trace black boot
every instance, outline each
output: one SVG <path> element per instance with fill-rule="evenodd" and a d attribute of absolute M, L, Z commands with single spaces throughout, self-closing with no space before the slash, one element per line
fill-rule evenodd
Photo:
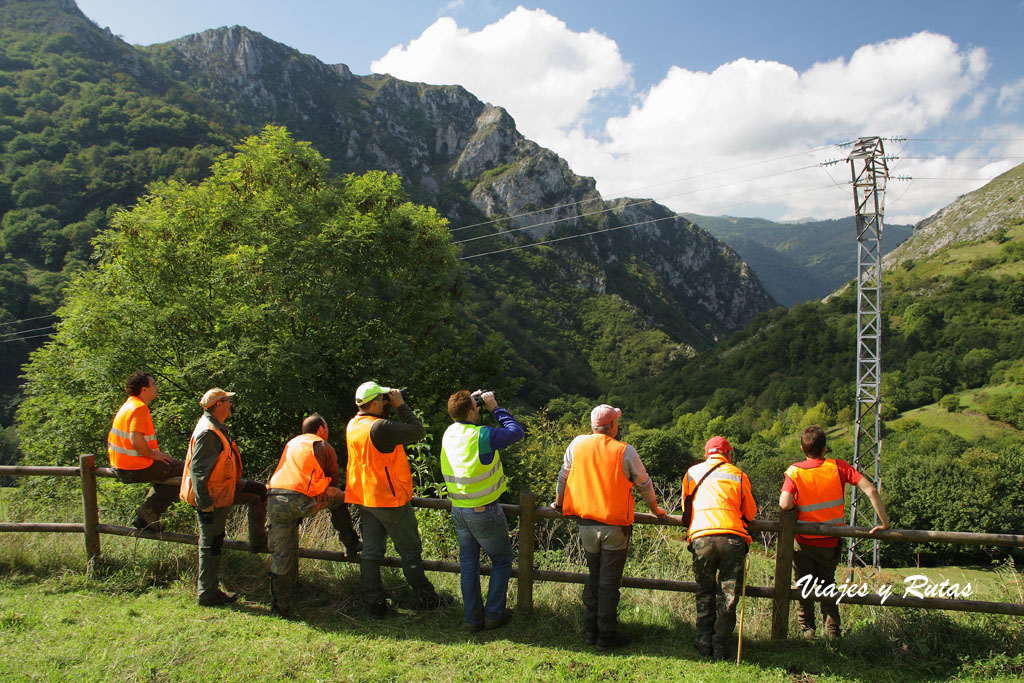
<path fill-rule="evenodd" d="M 598 622 L 598 588 L 600 565 L 600 553 L 585 552 L 585 556 L 589 574 L 584 584 L 582 596 L 582 601 L 584 606 L 585 642 L 590 645 L 596 645 L 599 633 Z"/>
<path fill-rule="evenodd" d="M 291 585 L 292 583 L 290 575 L 280 575 L 269 572 L 270 583 L 271 603 L 272 613 L 278 616 L 286 618 L 291 617 L 292 596 Z"/>
<path fill-rule="evenodd" d="M 598 587 L 598 637 L 596 641 L 597 649 L 602 651 L 627 645 L 632 642 L 632 637 L 628 634 L 619 631 L 617 621 L 617 609 L 619 597 L 619 588 L 602 588 Z"/>

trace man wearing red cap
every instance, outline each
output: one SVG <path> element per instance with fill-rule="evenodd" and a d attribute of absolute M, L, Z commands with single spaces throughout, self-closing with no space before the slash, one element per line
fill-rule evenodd
<path fill-rule="evenodd" d="M 683 480 L 683 498 L 692 512 L 687 538 L 692 556 L 697 587 L 696 598 L 696 634 L 694 645 L 700 655 L 720 660 L 729 657 L 730 640 L 735 626 L 738 586 L 742 584 L 745 558 L 751 538 L 746 528 L 757 512 L 747 475 L 732 463 L 732 447 L 724 437 L 716 436 L 707 441 L 705 447 L 706 461 L 690 467 Z"/>
<path fill-rule="evenodd" d="M 634 447 L 616 439 L 621 410 L 603 403 L 591 412 L 592 434 L 578 436 L 568 446 L 559 475 L 553 508 L 577 519 L 589 573 L 583 589 L 582 599 L 585 609 L 585 640 L 602 651 L 631 643 L 631 636 L 618 630 L 617 613 L 622 575 L 626 561 L 634 516 L 633 484 L 654 514 L 662 517 L 668 514 L 657 505 L 653 484 Z"/>

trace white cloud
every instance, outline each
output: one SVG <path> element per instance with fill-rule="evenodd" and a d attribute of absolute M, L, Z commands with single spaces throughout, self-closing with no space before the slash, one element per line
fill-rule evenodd
<path fill-rule="evenodd" d="M 999 92 L 997 104 L 998 109 L 1004 113 L 1014 113 L 1019 109 L 1024 101 L 1024 77 L 1015 82 L 1006 85 L 1001 88 Z"/>
<path fill-rule="evenodd" d="M 507 108 L 523 134 L 562 155 L 577 173 L 595 177 L 604 196 L 626 195 L 655 198 L 676 211 L 761 215 L 781 219 L 840 217 L 853 212 L 847 164 L 821 169 L 819 162 L 847 155 L 845 150 L 822 147 L 863 135 L 914 135 L 932 131 L 951 121 L 962 123 L 980 115 L 991 95 L 982 85 L 990 64 L 983 48 L 960 49 L 949 37 L 928 32 L 860 47 L 849 57 L 818 63 L 801 72 L 785 64 L 741 58 L 722 65 L 710 73 L 672 66 L 662 80 L 641 93 L 629 93 L 631 69 L 612 40 L 595 32 L 579 33 L 544 11 L 519 8 L 476 33 L 459 27 L 452 18 L 440 19 L 406 46 L 397 46 L 371 67 L 407 80 L 461 84 L 482 99 Z M 899 200 L 905 221 L 922 217 L 982 182 L 964 180 L 941 187 L 919 182 Z M 596 97 L 614 90 L 635 102 L 626 115 L 609 119 L 599 140 L 587 134 L 582 123 Z M 1024 95 L 1024 80 L 999 93 L 999 107 L 1017 106 Z M 952 158 L 958 178 L 979 178 L 980 163 Z M 899 149 L 890 143 L 887 152 Z"/>
<path fill-rule="evenodd" d="M 519 7 L 501 19 L 475 33 L 459 27 L 451 17 L 441 18 L 408 44 L 394 47 L 385 56 L 371 64 L 371 70 L 378 73 L 388 73 L 405 80 L 462 85 L 482 100 L 505 107 L 515 119 L 519 130 L 542 145 L 553 147 L 564 135 L 562 129 L 573 124 L 586 114 L 592 99 L 600 93 L 629 84 L 631 66 L 624 62 L 614 41 L 594 31 L 583 33 L 571 31 L 564 22 L 542 10 L 529 10 Z"/>

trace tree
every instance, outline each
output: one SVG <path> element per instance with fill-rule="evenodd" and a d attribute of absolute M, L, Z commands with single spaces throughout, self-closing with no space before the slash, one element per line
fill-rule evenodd
<path fill-rule="evenodd" d="M 282 444 L 298 431 L 302 416 L 316 410 L 326 416 L 336 435 L 353 411 L 353 388 L 368 378 L 410 389 L 415 406 L 440 411 L 436 396 L 447 396 L 482 351 L 456 333 L 453 292 L 458 277 L 445 220 L 432 209 L 405 202 L 398 177 L 378 171 L 339 180 L 329 177 L 327 162 L 307 143 L 294 141 L 283 128 L 268 127 L 216 162 L 208 179 L 194 186 L 177 180 L 158 183 L 132 209 L 119 212 L 96 242 L 99 264 L 70 284 L 56 339 L 34 355 L 26 368 L 26 396 L 18 415 L 23 450 L 29 461 L 69 461 L 80 452 L 103 453 L 110 417 L 123 399 L 122 378 L 140 368 L 156 376 L 162 393 L 152 407 L 162 448 L 182 458 L 205 389 L 217 386 L 238 392 L 238 405 L 231 426 L 254 477 L 277 460 Z"/>

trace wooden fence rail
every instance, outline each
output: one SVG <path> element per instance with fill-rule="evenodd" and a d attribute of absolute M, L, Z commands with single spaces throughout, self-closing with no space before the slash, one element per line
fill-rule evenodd
<path fill-rule="evenodd" d="M 773 586 L 746 586 L 747 596 L 773 600 L 771 636 L 774 640 L 787 637 L 790 603 L 801 598 L 800 590 L 792 586 L 793 541 L 796 533 L 874 539 L 897 542 L 920 542 L 1009 547 L 1024 547 L 1024 535 L 892 529 L 869 534 L 867 528 L 796 522 L 796 510 L 781 511 L 779 520 L 752 520 L 749 531 L 778 534 Z M 94 455 L 81 455 L 79 467 L 0 466 L 0 475 L 80 477 L 81 481 L 84 523 L 0 523 L 0 532 L 50 532 L 83 534 L 89 567 L 93 567 L 101 557 L 100 534 L 139 537 L 195 545 L 198 537 L 189 534 L 141 532 L 134 528 L 99 523 L 96 477 L 111 478 L 115 475 L 110 468 L 96 467 Z M 534 565 L 536 519 L 563 519 L 560 513 L 547 507 L 537 507 L 534 493 L 521 493 L 519 505 L 502 504 L 505 514 L 519 517 L 518 560 L 511 573 L 517 580 L 518 597 L 517 610 L 529 614 L 533 608 L 533 584 L 538 581 L 584 584 L 587 574 L 537 569 Z M 848 595 L 842 599 L 845 603 L 891 607 L 907 607 L 1024 616 L 1024 604 L 957 599 L 905 597 L 894 593 L 890 595 Z M 622 587 L 696 593 L 696 582 L 624 576 Z M 299 548 L 299 557 L 339 562 L 359 562 L 339 551 Z M 636 513 L 636 524 L 682 526 L 679 517 L 660 518 L 652 514 Z M 459 563 L 424 560 L 425 570 L 459 574 Z M 413 498 L 413 507 L 449 510 L 449 500 Z M 248 542 L 225 540 L 224 548 L 248 551 Z M 384 558 L 382 565 L 401 567 L 399 558 Z M 831 600 L 835 598 L 808 596 L 813 601 Z M 481 574 L 490 574 L 490 566 L 481 566 Z"/>

